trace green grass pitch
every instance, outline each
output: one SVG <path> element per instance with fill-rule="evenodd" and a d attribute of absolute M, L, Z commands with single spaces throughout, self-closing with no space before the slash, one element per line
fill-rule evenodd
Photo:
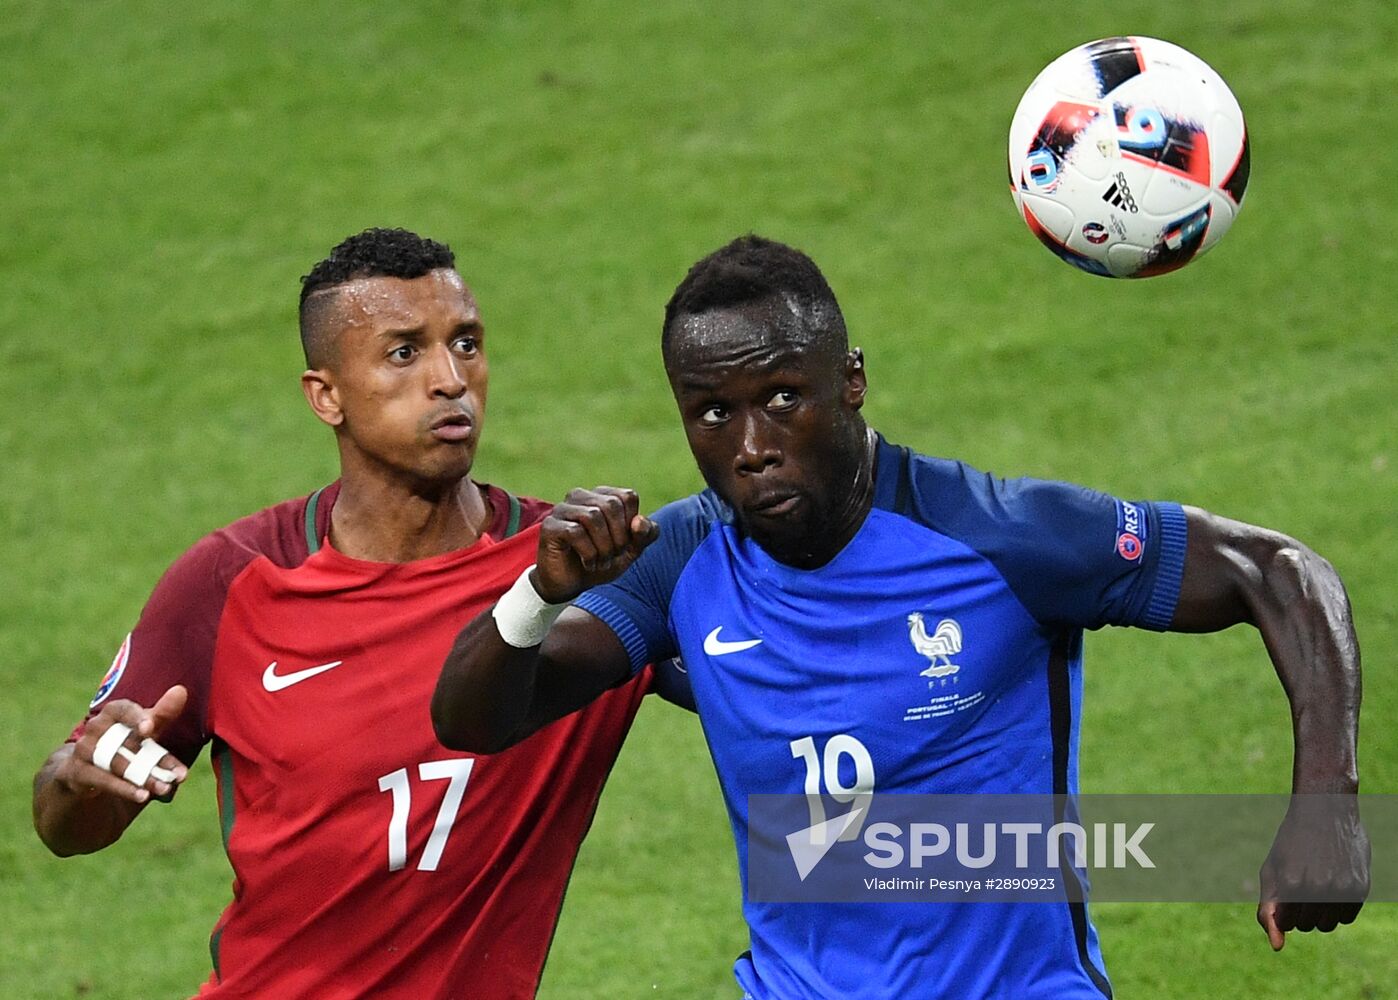
<path fill-rule="evenodd" d="M 1398 791 L 1394 552 L 1398 550 L 1398 367 L 1392 321 L 1397 172 L 1389 116 L 1398 75 L 1398 8 L 1378 1 L 1179 3 L 655 2 L 209 3 L 0 3 L 0 151 L 5 179 L 0 247 L 0 734 L 0 997 L 183 998 L 208 974 L 207 934 L 229 892 L 206 763 L 173 808 L 150 811 L 117 847 L 92 858 L 56 861 L 29 828 L 29 776 L 78 716 L 161 570 L 204 531 L 334 478 L 333 446 L 299 398 L 296 279 L 338 239 L 367 225 L 405 225 L 452 242 L 488 322 L 493 385 L 479 474 L 517 490 L 557 498 L 571 485 L 634 484 L 649 509 L 697 487 L 658 361 L 658 319 L 666 297 L 693 258 L 750 229 L 801 245 L 824 266 L 869 361 L 871 421 L 894 440 L 1000 472 L 1069 479 L 1132 497 L 1176 498 L 1297 534 L 1335 562 L 1351 590 L 1367 668 L 1361 759 L 1365 791 Z M 1158 35 L 1198 52 L 1232 84 L 1250 121 L 1254 170 L 1245 210 L 1219 248 L 1181 273 L 1138 284 L 1076 274 L 1039 247 L 1016 216 L 1005 188 L 1004 136 L 1019 93 L 1050 58 L 1082 41 L 1119 33 Z M 730 836 L 697 724 L 656 703 L 644 709 L 582 852 L 541 989 L 545 999 L 735 996 L 728 966 L 745 945 Z M 1286 702 L 1253 633 L 1161 637 L 1112 630 L 1089 637 L 1081 784 L 1086 791 L 1284 791 L 1291 766 Z M 1336 935 L 1293 935 L 1284 954 L 1271 955 L 1248 906 L 1119 905 L 1095 909 L 1119 997 L 1398 998 L 1398 911 L 1376 904 Z"/>

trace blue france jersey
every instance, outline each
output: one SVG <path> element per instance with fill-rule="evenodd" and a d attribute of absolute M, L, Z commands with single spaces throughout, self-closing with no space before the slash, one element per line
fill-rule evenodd
<path fill-rule="evenodd" d="M 1082 629 L 1112 624 L 1165 630 L 1173 617 L 1183 569 L 1186 528 L 1182 510 L 1172 503 L 1130 503 L 1061 482 L 995 479 L 959 463 L 913 454 L 879 439 L 874 507 L 852 541 L 824 567 L 805 571 L 781 564 L 734 528 L 731 511 L 709 491 L 658 511 L 661 536 L 620 580 L 589 592 L 575 602 L 614 629 L 636 668 L 677 655 L 683 658 L 734 830 L 752 947 L 734 966 L 740 984 L 753 998 L 1099 998 L 1111 995 L 1093 927 L 1082 903 L 771 903 L 754 901 L 747 890 L 747 796 L 809 793 L 816 754 L 836 736 L 862 744 L 873 770 L 873 791 L 911 793 L 1070 793 L 1076 791 Z"/>

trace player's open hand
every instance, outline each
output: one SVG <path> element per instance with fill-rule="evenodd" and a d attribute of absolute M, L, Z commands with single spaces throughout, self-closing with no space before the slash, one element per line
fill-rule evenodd
<path fill-rule="evenodd" d="M 1256 915 L 1274 951 L 1282 950 L 1287 930 L 1331 932 L 1340 924 L 1353 923 L 1370 888 L 1370 841 L 1359 818 L 1357 797 L 1336 795 L 1299 795 L 1294 797 L 1260 873 L 1261 901 Z"/>
<path fill-rule="evenodd" d="M 188 691 L 182 686 L 176 685 L 167 690 L 153 707 L 147 708 L 128 700 L 116 700 L 104 705 L 100 713 L 87 722 L 83 735 L 55 775 L 55 780 L 76 794 L 88 797 L 110 795 L 137 803 L 145 803 L 151 796 L 166 797 L 187 777 L 187 767 L 170 753 L 144 749 L 147 741 L 157 741 L 164 730 L 184 711 Z M 139 784 L 127 780 L 139 771 L 144 774 Z M 112 733 L 114 727 L 125 730 L 124 734 Z"/>
<path fill-rule="evenodd" d="M 595 490 L 573 489 L 543 522 L 536 567 L 532 581 L 539 596 L 550 603 L 570 602 L 587 589 L 610 581 L 621 575 L 659 534 L 659 526 L 640 514 L 637 494 L 633 490 L 599 486 Z"/>

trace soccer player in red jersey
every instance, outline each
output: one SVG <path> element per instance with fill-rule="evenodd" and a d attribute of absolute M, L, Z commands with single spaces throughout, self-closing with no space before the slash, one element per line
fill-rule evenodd
<path fill-rule="evenodd" d="M 439 669 L 462 621 L 491 606 L 534 559 L 540 520 L 552 507 L 469 479 L 485 412 L 487 367 L 482 319 L 447 247 L 401 230 L 370 230 L 345 240 L 303 280 L 299 326 L 308 366 L 300 381 L 310 407 L 336 434 L 342 478 L 307 497 L 284 502 L 208 535 L 181 556 L 161 579 L 93 701 L 90 712 L 35 776 L 34 819 L 40 838 L 59 856 L 98 851 L 114 842 L 152 799 L 169 799 L 206 743 L 211 745 L 225 848 L 234 872 L 233 898 L 211 934 L 213 969 L 199 996 L 353 998 L 514 998 L 534 995 L 580 840 L 642 696 L 658 681 L 650 670 L 592 702 L 569 694 L 523 726 L 532 736 L 489 758 L 447 751 L 435 740 L 427 707 Z M 139 788 L 121 777 L 148 737 L 170 751 Z M 132 727 L 122 751 L 98 742 L 115 723 Z"/>

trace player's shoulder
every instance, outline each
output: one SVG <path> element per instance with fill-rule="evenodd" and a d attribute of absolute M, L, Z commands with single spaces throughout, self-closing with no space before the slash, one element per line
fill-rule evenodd
<path fill-rule="evenodd" d="M 932 458 L 896 448 L 888 453 L 897 486 L 885 482 L 882 469 L 876 482 L 881 496 L 893 496 L 892 510 L 966 546 L 991 563 L 1023 604 L 1040 622 L 1095 628 L 1108 623 L 1165 628 L 1172 617 L 1185 543 L 1183 516 L 1177 504 L 1126 500 L 1074 483 L 1029 477 L 1002 479 L 960 462 Z"/>
<path fill-rule="evenodd" d="M 310 494 L 282 501 L 239 519 L 205 537 L 196 546 L 207 545 L 234 560 L 263 556 L 281 568 L 291 568 L 305 561 L 329 529 L 330 513 L 339 491 L 338 481 Z"/>
<path fill-rule="evenodd" d="M 672 553 L 693 551 L 719 526 L 733 524 L 734 517 L 732 509 L 711 490 L 705 490 L 663 505 L 649 517 L 660 526 L 660 539 L 664 548 Z"/>
<path fill-rule="evenodd" d="M 707 529 L 719 524 L 730 524 L 734 521 L 732 509 L 711 490 L 707 489 L 662 505 L 650 517 L 658 522 L 678 525 L 683 524 L 701 525 Z"/>
<path fill-rule="evenodd" d="M 544 520 L 556 505 L 552 502 L 528 495 L 516 493 L 495 484 L 477 482 L 476 486 L 483 492 L 492 511 L 492 517 L 486 531 L 497 539 L 511 536 Z"/>
<path fill-rule="evenodd" d="M 544 520 L 556 505 L 554 502 L 526 495 L 514 495 L 520 509 L 520 529 L 527 528 Z"/>
<path fill-rule="evenodd" d="M 216 621 L 234 581 L 255 560 L 263 556 L 281 567 L 296 567 L 309 556 L 309 536 L 318 529 L 322 538 L 329 524 L 328 508 L 337 490 L 337 483 L 316 493 L 280 502 L 204 535 L 175 559 L 158 581 L 142 615 L 142 626 L 173 628 L 190 627 L 190 623 Z"/>
<path fill-rule="evenodd" d="M 1084 513 L 1112 507 L 1119 501 L 1094 489 L 1072 483 L 1028 476 L 1002 477 L 962 461 L 923 454 L 881 441 L 880 461 L 897 466 L 888 484 L 880 471 L 880 495 L 889 498 L 886 507 L 977 548 L 1000 541 L 1018 540 L 1025 543 L 1076 524 Z"/>
<path fill-rule="evenodd" d="M 311 552 L 311 539 L 323 538 L 329 524 L 329 511 L 338 493 L 338 481 L 311 494 L 285 500 L 243 517 L 205 535 L 188 548 L 171 566 L 169 573 L 226 586 L 249 563 L 260 556 L 283 568 L 293 568 L 306 560 Z"/>

